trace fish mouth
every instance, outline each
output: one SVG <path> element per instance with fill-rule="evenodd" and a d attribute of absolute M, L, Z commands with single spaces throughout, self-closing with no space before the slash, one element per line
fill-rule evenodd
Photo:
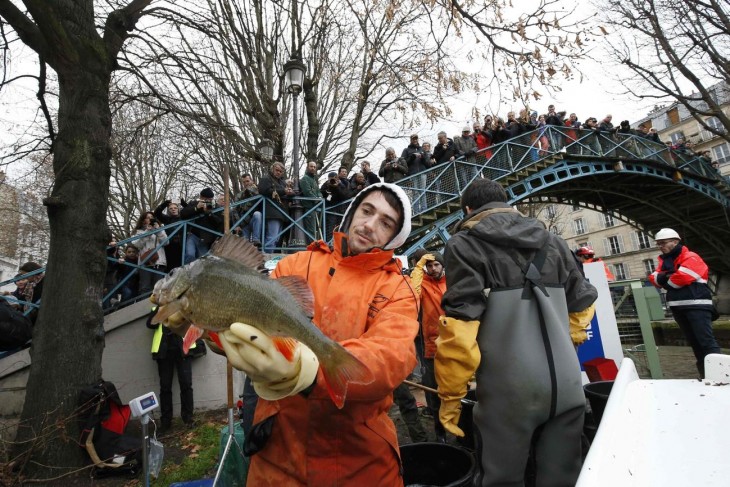
<path fill-rule="evenodd" d="M 158 304 L 157 312 L 153 317 L 151 321 L 152 324 L 162 323 L 169 327 L 174 328 L 187 321 L 182 311 L 187 308 L 187 299 L 185 296 L 187 289 L 186 288 L 176 299 L 170 300 L 163 304 L 159 304 L 156 296 L 152 295 L 150 299 L 153 303 Z"/>

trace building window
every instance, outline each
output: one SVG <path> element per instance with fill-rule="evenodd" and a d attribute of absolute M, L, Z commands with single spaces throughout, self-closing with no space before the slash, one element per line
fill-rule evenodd
<path fill-rule="evenodd" d="M 651 240 L 648 234 L 644 232 L 640 231 L 636 231 L 635 233 L 637 241 L 638 247 L 640 249 L 648 249 L 652 248 Z"/>
<path fill-rule="evenodd" d="M 604 213 L 604 227 L 606 228 L 613 227 L 615 224 L 614 217 L 610 214 L 606 213 L 605 215 Z"/>
<path fill-rule="evenodd" d="M 707 119 L 706 118 L 705 122 L 708 126 L 712 128 L 716 131 L 720 133 L 725 133 L 725 128 L 717 117 L 711 117 Z"/>
<path fill-rule="evenodd" d="M 617 264 L 613 264 L 614 271 L 613 273 L 617 281 L 618 280 L 624 280 L 628 279 L 627 271 L 623 263 L 615 263 Z"/>
<path fill-rule="evenodd" d="M 607 245 L 607 253 L 610 255 L 615 255 L 619 254 L 623 252 L 623 246 L 622 239 L 620 235 L 615 235 L 617 236 L 612 236 L 608 237 L 606 241 Z"/>
<path fill-rule="evenodd" d="M 558 226 L 556 225 L 552 225 L 549 230 L 551 233 L 557 236 L 560 236 L 560 231 Z"/>
<path fill-rule="evenodd" d="M 680 120 L 679 117 L 679 111 L 677 107 L 671 109 L 666 112 L 668 121 L 668 125 L 673 125 L 678 124 Z"/>
<path fill-rule="evenodd" d="M 555 205 L 548 205 L 546 208 L 546 213 L 547 217 L 551 219 L 555 218 L 557 214 L 556 210 Z"/>
<path fill-rule="evenodd" d="M 584 222 L 583 218 L 579 218 L 575 220 L 574 221 L 574 225 L 575 233 L 576 235 L 580 235 L 586 233 L 585 223 Z"/>
<path fill-rule="evenodd" d="M 681 132 L 677 132 L 670 134 L 670 136 L 672 144 L 677 144 L 680 139 L 684 140 L 685 138 L 684 133 L 680 131 Z"/>
<path fill-rule="evenodd" d="M 714 158 L 719 164 L 724 164 L 730 162 L 730 146 L 727 142 L 713 148 Z"/>
<path fill-rule="evenodd" d="M 654 272 L 656 268 L 656 264 L 654 260 L 652 259 L 645 259 L 647 260 L 643 260 L 643 263 L 646 275 L 648 275 Z"/>

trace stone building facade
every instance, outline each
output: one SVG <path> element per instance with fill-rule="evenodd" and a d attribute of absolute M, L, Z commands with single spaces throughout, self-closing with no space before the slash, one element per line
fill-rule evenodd
<path fill-rule="evenodd" d="M 0 282 L 13 278 L 21 264 L 30 260 L 45 266 L 49 248 L 49 230 L 46 211 L 39 198 L 34 195 L 19 189 L 8 181 L 4 172 L 0 170 Z M 14 285 L 9 288 L 1 290 L 14 290 Z"/>

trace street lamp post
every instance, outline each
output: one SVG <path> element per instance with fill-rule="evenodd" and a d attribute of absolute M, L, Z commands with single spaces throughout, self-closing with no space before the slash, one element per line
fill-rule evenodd
<path fill-rule="evenodd" d="M 286 85 L 287 90 L 293 95 L 293 149 L 292 154 L 294 185 L 294 192 L 295 196 L 299 196 L 300 192 L 299 187 L 299 130 L 298 107 L 298 98 L 299 94 L 302 90 L 306 67 L 304 63 L 298 58 L 292 57 L 284 66 Z M 305 243 L 304 233 L 301 227 L 302 205 L 298 200 L 294 200 L 291 206 L 293 213 L 293 217 L 296 223 L 294 227 L 290 243 L 290 247 L 303 247 Z"/>
<path fill-rule="evenodd" d="M 265 163 L 269 164 L 273 158 L 274 148 L 272 142 L 268 139 L 264 139 L 258 144 L 258 149 L 260 156 L 264 159 Z"/>

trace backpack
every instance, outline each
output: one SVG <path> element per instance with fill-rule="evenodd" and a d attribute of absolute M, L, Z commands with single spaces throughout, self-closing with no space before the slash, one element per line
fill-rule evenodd
<path fill-rule="evenodd" d="M 23 346 L 31 339 L 33 322 L 21 312 L 15 309 L 4 299 L 0 298 L 0 351 L 6 351 L 15 349 Z"/>
<path fill-rule="evenodd" d="M 124 434 L 131 415 L 130 407 L 122 403 L 115 386 L 111 382 L 101 380 L 80 390 L 79 401 L 80 438 L 78 445 L 85 449 L 94 465 L 93 476 L 99 478 L 114 475 L 135 475 L 142 469 L 142 439 Z"/>

